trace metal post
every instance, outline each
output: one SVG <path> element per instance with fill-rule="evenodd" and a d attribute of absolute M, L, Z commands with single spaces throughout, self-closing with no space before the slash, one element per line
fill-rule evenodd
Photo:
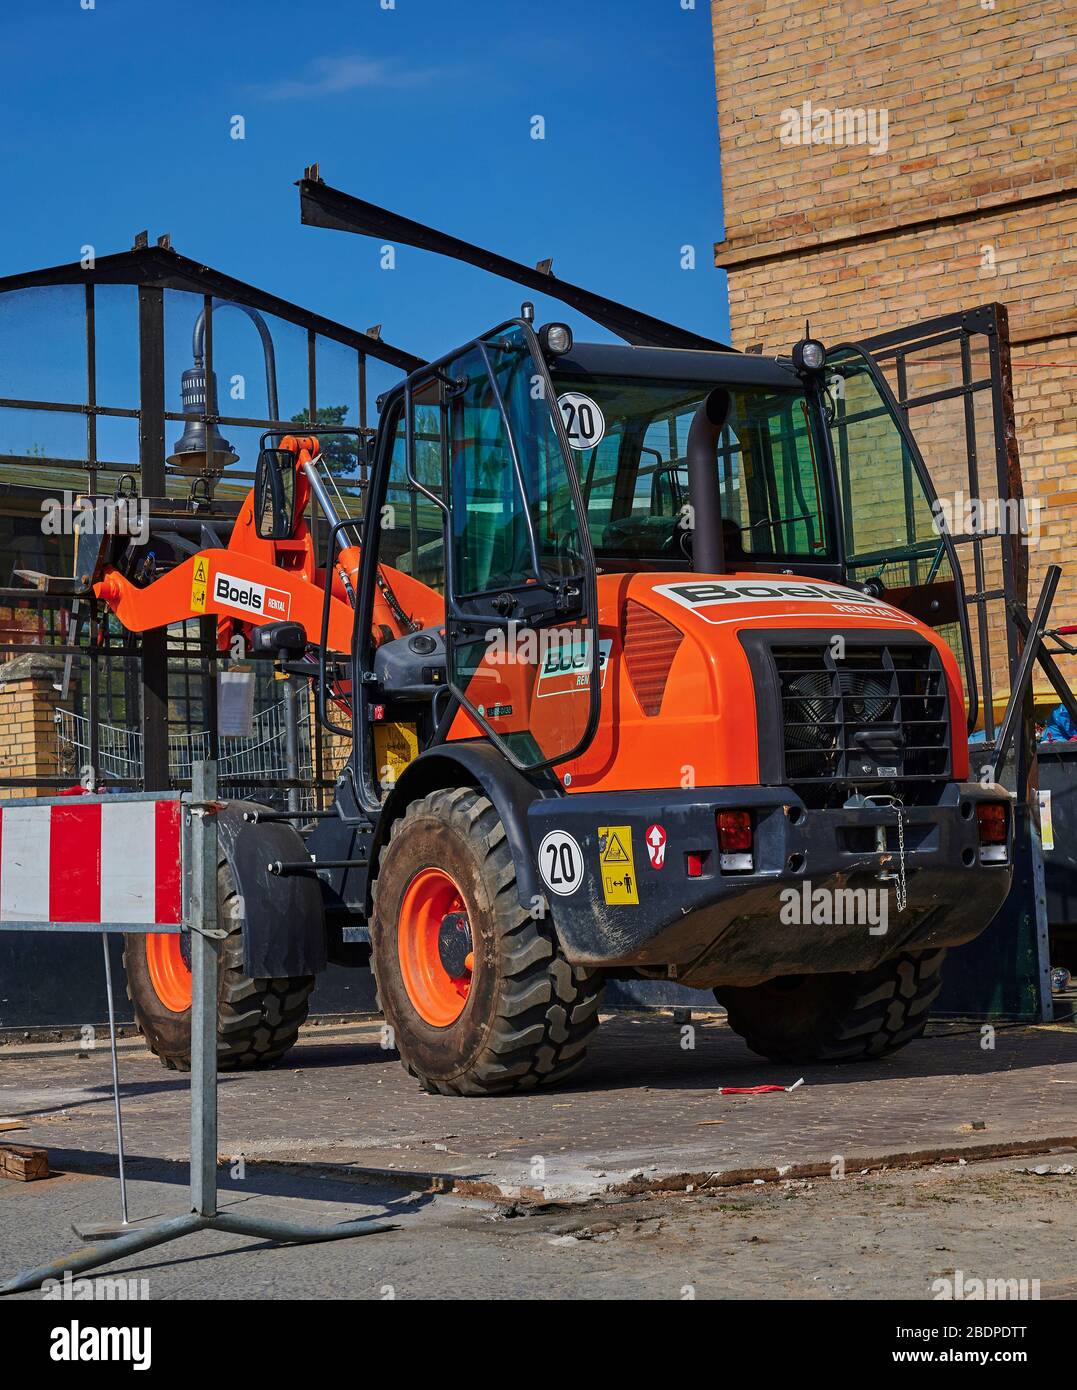
<path fill-rule="evenodd" d="M 999 731 L 992 763 L 994 781 L 999 781 L 1009 747 L 1023 720 L 1028 728 L 1031 724 L 1025 705 L 1030 696 L 1032 675 L 1061 574 L 1061 566 L 1051 564 L 1047 570 L 1039 598 L 1030 623 L 1023 650 L 1012 681 L 1010 699 Z M 1028 799 L 1027 781 L 1019 780 L 1017 786 L 1018 803 L 1025 803 Z"/>
<path fill-rule="evenodd" d="M 140 490 L 143 498 L 163 497 L 166 490 L 165 450 L 164 319 L 164 290 L 158 286 L 140 285 L 138 291 L 140 381 L 139 444 L 140 462 Z M 160 628 L 144 632 L 141 643 L 141 727 L 143 739 L 143 786 L 145 790 L 159 791 L 169 788 L 168 737 L 168 668 L 167 629 Z"/>
<path fill-rule="evenodd" d="M 300 811 L 300 790 L 297 784 L 299 777 L 299 757 L 298 712 L 296 681 L 289 675 L 283 678 L 284 693 L 285 737 L 285 758 L 286 774 L 293 784 L 287 788 L 287 803 L 289 811 L 296 812 Z"/>
<path fill-rule="evenodd" d="M 119 1082 L 113 987 L 108 933 L 101 934 L 104 957 L 114 1101 L 122 1223 L 125 1228 L 129 1222 L 125 1171 L 124 1148 Z"/>
<path fill-rule="evenodd" d="M 1031 855 L 1033 896 L 1034 900 L 1033 912 L 1035 955 L 1038 963 L 1037 984 L 1041 1021 L 1047 1023 L 1054 1021 L 1053 997 L 1051 983 L 1050 935 L 1047 911 L 1044 856 L 1038 809 L 1030 803 L 1026 807 Z"/>
<path fill-rule="evenodd" d="M 217 839 L 216 816 L 217 770 L 214 762 L 197 762 L 192 769 L 192 803 L 189 809 L 189 916 L 192 980 L 191 1099 L 191 1143 L 190 1188 L 192 1212 L 208 1218 L 216 1215 L 217 1112 L 217 1016 L 219 943 L 217 937 Z"/>

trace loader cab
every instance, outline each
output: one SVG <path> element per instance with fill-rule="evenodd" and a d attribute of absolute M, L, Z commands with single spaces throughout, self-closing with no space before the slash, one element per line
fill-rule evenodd
<path fill-rule="evenodd" d="M 552 365 L 554 385 L 566 420 L 583 421 L 569 434 L 587 511 L 588 527 L 598 566 L 606 572 L 688 570 L 693 567 L 694 516 L 687 469 L 688 438 L 695 415 L 712 390 L 720 385 L 727 399 L 727 413 L 715 456 L 715 484 L 719 491 L 727 570 L 795 571 L 835 579 L 841 576 L 840 521 L 816 391 L 785 364 L 755 357 L 581 344 Z"/>
<path fill-rule="evenodd" d="M 788 358 L 583 344 L 551 363 L 551 374 L 573 447 L 598 571 L 693 569 L 693 506 L 688 483 L 688 441 L 693 418 L 717 385 L 728 399 L 726 418 L 718 434 L 714 461 L 726 572 L 788 573 L 834 580 L 882 598 L 938 631 L 951 647 L 964 673 L 972 670 L 971 645 L 959 565 L 928 470 L 903 415 L 869 352 L 855 344 L 841 344 L 825 353 L 818 371 L 798 367 L 796 347 Z"/>
<path fill-rule="evenodd" d="M 357 771 L 373 806 L 418 753 L 461 729 L 488 739 L 521 771 L 539 777 L 586 748 L 598 720 L 603 652 L 596 628 L 596 575 L 633 571 L 674 572 L 693 569 L 694 515 L 688 480 L 688 441 L 693 419 L 717 385 L 726 404 L 714 459 L 726 571 L 798 574 L 862 586 L 943 629 L 962 659 L 967 639 L 957 619 L 963 610 L 949 538 L 937 528 L 927 472 L 870 359 L 853 345 L 836 350 L 819 373 L 798 372 L 790 358 L 583 344 L 557 355 L 545 351 L 529 322 L 515 319 L 413 374 L 384 401 L 364 536 L 364 572 L 357 614 Z"/>

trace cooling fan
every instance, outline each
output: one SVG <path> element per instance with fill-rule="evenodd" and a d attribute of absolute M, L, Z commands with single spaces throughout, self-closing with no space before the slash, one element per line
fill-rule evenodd
<path fill-rule="evenodd" d="M 839 732 L 839 714 L 833 677 L 828 670 L 802 672 L 792 676 L 785 685 L 786 746 L 791 751 L 820 752 L 835 749 Z M 875 723 L 889 718 L 892 704 L 889 675 L 884 671 L 847 670 L 837 667 L 837 686 L 842 698 L 842 722 L 849 727 Z"/>

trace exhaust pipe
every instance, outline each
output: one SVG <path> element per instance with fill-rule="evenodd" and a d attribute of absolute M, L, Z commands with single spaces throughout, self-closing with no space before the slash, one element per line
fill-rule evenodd
<path fill-rule="evenodd" d="M 716 386 L 698 408 L 692 421 L 687 442 L 687 467 L 690 505 L 692 510 L 692 554 L 694 571 L 701 573 L 723 573 L 726 567 L 722 526 L 720 487 L 717 463 L 717 446 L 729 414 L 730 396 L 725 389 Z"/>

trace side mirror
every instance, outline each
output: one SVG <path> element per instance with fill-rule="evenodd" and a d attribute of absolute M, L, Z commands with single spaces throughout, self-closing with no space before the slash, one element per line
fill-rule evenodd
<path fill-rule="evenodd" d="M 250 659 L 297 660 L 303 656 L 307 643 L 305 630 L 302 624 L 290 621 L 279 621 L 255 627 L 251 632 L 250 645 L 247 655 Z"/>
<path fill-rule="evenodd" d="M 290 538 L 294 523 L 296 455 L 291 451 L 277 448 L 264 448 L 260 451 L 256 467 L 254 489 L 254 517 L 256 534 L 263 539 L 281 540 Z"/>

